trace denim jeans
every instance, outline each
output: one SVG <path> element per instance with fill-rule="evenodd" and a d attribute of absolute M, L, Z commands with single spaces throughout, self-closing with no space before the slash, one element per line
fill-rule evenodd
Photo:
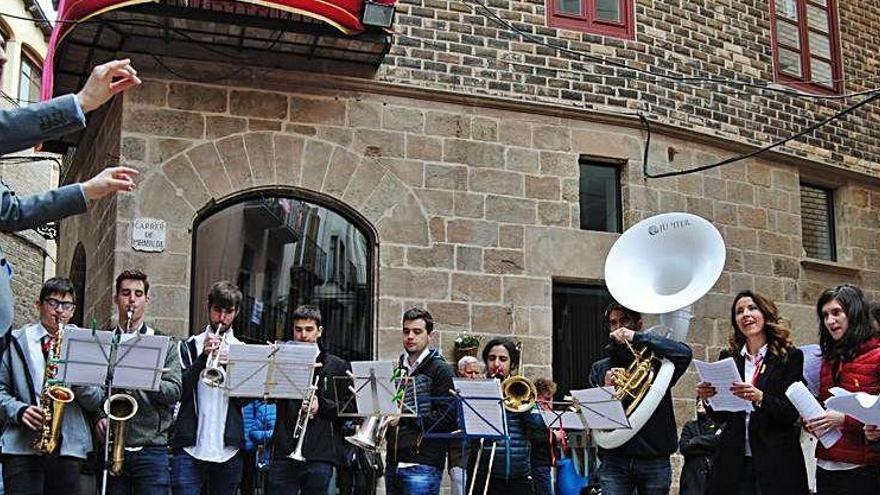
<path fill-rule="evenodd" d="M 599 477 L 603 495 L 630 495 L 636 490 L 639 495 L 667 495 L 670 490 L 672 474 L 670 461 L 668 457 L 656 458 L 635 458 L 609 455 L 602 456 L 599 468 Z"/>
<path fill-rule="evenodd" d="M 82 460 L 73 457 L 17 455 L 2 456 L 3 470 L 3 484 L 8 494 L 25 495 L 67 495 L 76 491 L 79 479 L 79 470 Z"/>
<path fill-rule="evenodd" d="M 302 462 L 284 458 L 275 458 L 270 465 L 268 476 L 268 495 L 327 495 L 334 468 L 331 463 L 323 462 Z"/>
<path fill-rule="evenodd" d="M 532 468 L 532 478 L 534 483 L 535 495 L 554 495 L 551 472 L 551 466 L 547 465 L 543 466 L 536 466 Z"/>
<path fill-rule="evenodd" d="M 419 464 L 407 467 L 399 468 L 395 464 L 386 466 L 385 477 L 386 495 L 435 495 L 439 494 L 443 471 L 442 468 L 429 465 Z"/>
<path fill-rule="evenodd" d="M 149 446 L 137 451 L 125 451 L 123 472 L 119 477 L 108 476 L 109 488 L 108 492 L 112 495 L 168 495 L 171 484 L 169 457 L 167 446 Z"/>
<path fill-rule="evenodd" d="M 171 474 L 173 495 L 200 495 L 203 488 L 207 488 L 208 493 L 215 495 L 234 495 L 242 479 L 243 461 L 242 452 L 238 453 L 225 462 L 219 463 L 202 461 L 193 457 L 183 450 L 177 450 L 173 455 Z"/>

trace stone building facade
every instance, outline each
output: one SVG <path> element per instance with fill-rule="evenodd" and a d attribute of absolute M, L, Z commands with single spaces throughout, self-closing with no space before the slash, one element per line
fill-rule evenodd
<path fill-rule="evenodd" d="M 809 136 L 750 159 L 700 172 L 652 180 L 643 176 L 646 130 L 633 112 L 642 110 L 652 122 L 648 166 L 658 172 L 684 169 L 753 150 L 858 101 L 801 97 L 734 86 L 696 86 L 638 77 L 630 70 L 576 60 L 502 29 L 475 4 L 432 0 L 401 1 L 391 50 L 375 71 L 347 71 L 330 63 L 312 72 L 222 63 L 98 50 L 101 56 L 132 55 L 145 83 L 90 119 L 90 127 L 69 154 L 72 181 L 90 176 L 108 155 L 140 170 L 137 193 L 101 201 L 88 214 L 64 221 L 58 271 L 70 271 L 77 251 L 85 254 L 86 319 L 110 320 L 113 276 L 124 268 L 143 267 L 153 280 L 151 319 L 156 326 L 181 337 L 200 324 L 192 321 L 193 230 L 206 212 L 255 193 L 280 193 L 332 207 L 364 225 L 374 242 L 372 301 L 375 357 L 386 359 L 399 354 L 399 315 L 410 305 L 426 306 L 438 320 L 437 344 L 450 356 L 453 338 L 465 329 L 481 336 L 512 335 L 523 342 L 526 375 L 552 375 L 554 338 L 554 283 L 603 285 L 605 256 L 618 234 L 581 230 L 580 192 L 580 165 L 585 159 L 619 167 L 624 228 L 661 211 L 687 211 L 708 219 L 722 232 L 728 259 L 718 283 L 697 305 L 689 340 L 698 359 L 714 359 L 727 342 L 731 296 L 743 289 L 757 290 L 775 300 L 792 323 L 798 345 L 817 341 L 814 302 L 823 288 L 843 282 L 859 283 L 873 300 L 880 298 L 880 270 L 874 262 L 880 250 L 880 175 L 876 105 L 869 105 Z M 666 0 L 635 4 L 635 40 L 621 40 L 546 27 L 544 2 L 489 2 L 493 12 L 545 41 L 654 72 L 706 75 L 756 82 L 774 80 L 767 2 L 714 2 L 712 7 Z M 847 93 L 867 90 L 879 59 L 866 43 L 880 28 L 877 9 L 862 2 L 842 1 L 837 4 Z M 802 181 L 833 190 L 836 262 L 808 258 L 803 248 Z M 130 245 L 133 218 L 157 218 L 167 221 L 167 247 L 163 253 L 134 252 Z M 679 424 L 691 417 L 696 374 L 690 370 L 674 391 Z"/>

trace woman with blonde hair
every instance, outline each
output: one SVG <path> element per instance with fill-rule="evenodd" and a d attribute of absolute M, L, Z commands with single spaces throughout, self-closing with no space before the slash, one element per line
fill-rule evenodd
<path fill-rule="evenodd" d="M 802 381 L 803 353 L 792 344 L 790 330 L 780 317 L 776 305 L 768 299 L 751 291 L 742 291 L 733 299 L 730 318 L 732 333 L 728 341 L 728 349 L 721 352 L 719 359 L 733 357 L 743 381 L 733 384 L 731 391 L 737 396 L 752 403 L 753 412 L 719 412 L 708 409 L 714 420 L 724 424 L 718 451 L 712 463 L 714 468 L 710 475 L 708 493 L 723 495 L 768 494 L 808 494 L 806 471 L 799 441 L 798 412 L 784 394 L 791 383 Z M 713 385 L 705 382 L 698 385 L 697 394 L 702 399 L 708 399 L 717 393 Z"/>

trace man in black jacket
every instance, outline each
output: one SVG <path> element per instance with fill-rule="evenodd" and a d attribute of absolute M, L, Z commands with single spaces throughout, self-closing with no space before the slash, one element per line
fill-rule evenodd
<path fill-rule="evenodd" d="M 346 361 L 322 350 L 316 360 L 321 366 L 315 370 L 319 377 L 315 394 L 308 406 L 308 420 L 301 452 L 303 461 L 290 458 L 300 439 L 293 436 L 303 405 L 302 400 L 283 400 L 278 402 L 275 429 L 272 439 L 273 459 L 268 476 L 269 495 L 325 495 L 328 491 L 334 467 L 341 458 L 343 436 L 337 413 L 334 377 L 345 377 L 350 368 Z M 308 305 L 297 307 L 292 316 L 294 342 L 317 344 L 324 331 L 321 314 L 318 308 Z"/>
<path fill-rule="evenodd" d="M 438 350 L 428 348 L 433 332 L 433 318 L 428 311 L 418 308 L 411 308 L 404 313 L 402 334 L 405 351 L 399 358 L 399 367 L 410 378 L 404 382 L 407 388 L 414 387 L 416 394 L 418 418 L 390 419 L 386 437 L 387 461 L 385 477 L 387 495 L 435 495 L 439 492 L 449 439 L 425 437 L 426 428 L 435 433 L 451 431 L 456 418 L 448 413 L 448 404 L 430 400 L 430 398 L 448 396 L 453 386 L 453 371 Z"/>
<path fill-rule="evenodd" d="M 708 487 L 708 479 L 712 464 L 712 460 L 720 444 L 721 432 L 721 425 L 716 424 L 712 418 L 707 414 L 705 407 L 701 400 L 697 399 L 697 419 L 687 422 L 683 427 L 679 443 L 679 449 L 685 460 L 681 473 L 679 487 L 679 495 L 704 495 Z"/>
<path fill-rule="evenodd" d="M 242 479 L 244 438 L 243 433 L 242 400 L 231 398 L 225 386 L 211 385 L 200 377 L 206 368 L 209 357 L 218 352 L 220 366 L 225 366 L 228 345 L 241 343 L 234 335 L 232 325 L 241 307 L 242 293 L 235 285 L 227 281 L 213 283 L 208 295 L 209 324 L 202 333 L 179 343 L 179 349 L 182 372 L 183 389 L 172 444 L 173 456 L 171 465 L 172 495 L 200 495 L 204 487 L 213 495 L 234 495 Z"/>
<path fill-rule="evenodd" d="M 651 417 L 635 436 L 618 448 L 607 450 L 599 448 L 600 463 L 599 474 L 603 495 L 631 495 L 636 490 L 639 495 L 665 495 L 669 493 L 672 475 L 670 457 L 677 449 L 677 433 L 671 395 L 671 389 L 689 366 L 693 353 L 686 344 L 654 334 L 640 332 L 644 326 L 640 313 L 626 308 L 615 302 L 606 309 L 605 318 L 609 326 L 612 343 L 606 347 L 607 357 L 594 363 L 591 370 L 590 379 L 591 386 L 613 386 L 613 370 L 628 367 L 635 358 L 626 343 L 630 343 L 636 349 L 647 348 L 658 359 L 666 358 L 674 364 L 674 373 L 668 389 Z M 655 372 L 659 364 L 655 361 Z"/>

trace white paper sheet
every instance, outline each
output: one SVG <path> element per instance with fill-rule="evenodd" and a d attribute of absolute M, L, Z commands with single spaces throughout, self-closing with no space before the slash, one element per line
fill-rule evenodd
<path fill-rule="evenodd" d="M 814 396 L 818 396 L 819 392 L 819 382 L 821 363 L 821 350 L 819 344 L 804 345 L 799 347 L 803 354 L 804 359 L 803 368 L 803 373 L 807 387 Z"/>
<path fill-rule="evenodd" d="M 608 429 L 631 428 L 621 401 L 614 398 L 614 387 L 597 387 L 583 390 L 571 390 L 570 395 L 579 402 L 583 417 L 589 429 Z"/>
<path fill-rule="evenodd" d="M 714 386 L 717 394 L 708 400 L 709 405 L 716 411 L 744 412 L 750 412 L 754 409 L 751 402 L 734 395 L 730 390 L 734 382 L 743 382 L 733 358 L 729 357 L 715 362 L 706 362 L 698 360 L 693 361 L 701 380 Z"/>
<path fill-rule="evenodd" d="M 454 378 L 454 387 L 462 401 L 462 417 L 465 435 L 489 438 L 499 438 L 506 433 L 504 412 L 501 404 L 502 396 L 500 380 L 494 379 L 470 379 Z"/>
<path fill-rule="evenodd" d="M 541 414 L 545 424 L 549 428 L 556 429 L 561 428 L 565 430 L 582 430 L 586 429 L 586 426 L 578 413 L 571 411 L 550 411 L 542 410 Z"/>
<path fill-rule="evenodd" d="M 806 420 L 810 420 L 825 414 L 825 410 L 808 389 L 802 382 L 795 382 L 789 386 L 785 393 L 786 396 L 795 407 L 802 418 Z M 825 448 L 829 448 L 837 442 L 842 437 L 842 433 L 838 430 L 832 430 L 819 437 L 819 439 Z"/>
<path fill-rule="evenodd" d="M 828 409 L 837 411 L 851 416 L 868 425 L 880 425 L 880 396 L 872 395 L 862 392 L 850 392 L 840 388 L 836 387 L 830 390 L 833 396 L 826 400 L 825 404 Z"/>
<path fill-rule="evenodd" d="M 355 376 L 354 384 L 358 414 L 362 416 L 370 416 L 374 414 L 397 415 L 400 411 L 398 406 L 393 399 L 398 385 L 392 381 L 394 370 L 394 364 L 389 361 L 358 361 L 351 363 L 352 372 Z M 369 378 L 371 368 L 376 378 L 375 399 L 372 392 L 373 388 Z"/>
<path fill-rule="evenodd" d="M 94 331 L 77 327 L 67 326 L 64 330 L 62 349 L 62 362 L 59 369 L 59 376 L 62 381 L 71 385 L 104 385 L 111 352 L 113 332 L 107 331 Z M 133 334 L 123 336 L 117 350 L 113 387 L 120 388 L 155 391 L 159 389 L 169 340 L 167 336 Z"/>
<path fill-rule="evenodd" d="M 302 399 L 308 392 L 313 380 L 314 365 L 319 352 L 316 344 L 281 344 L 276 348 L 269 345 L 239 344 L 230 344 L 228 351 L 228 363 L 226 367 L 226 387 L 230 397 L 266 397 L 288 399 Z"/>

